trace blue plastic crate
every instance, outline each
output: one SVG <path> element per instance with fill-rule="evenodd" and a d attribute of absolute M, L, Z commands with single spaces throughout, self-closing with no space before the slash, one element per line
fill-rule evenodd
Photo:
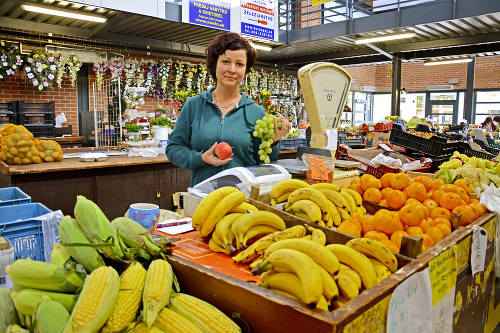
<path fill-rule="evenodd" d="M 297 138 L 295 139 L 283 139 L 279 140 L 280 148 L 280 150 L 289 149 L 296 149 L 299 147 L 307 147 L 307 139 L 301 139 Z"/>
<path fill-rule="evenodd" d="M 4 206 L 8 206 L 15 205 L 31 203 L 31 197 L 29 196 L 17 187 L 11 187 L 7 188 L 0 188 L 0 207 Z"/>
<path fill-rule="evenodd" d="M 15 250 L 15 259 L 25 258 L 29 258 L 40 261 L 44 261 L 44 252 L 43 231 L 42 220 L 37 218 L 52 211 L 40 203 L 30 203 L 26 204 L 0 207 L 0 236 L 9 239 L 14 246 Z"/>

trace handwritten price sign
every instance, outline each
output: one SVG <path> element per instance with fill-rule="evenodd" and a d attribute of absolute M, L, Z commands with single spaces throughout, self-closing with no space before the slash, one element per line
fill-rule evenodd
<path fill-rule="evenodd" d="M 328 182 L 328 171 L 325 165 L 323 160 L 310 156 L 309 158 L 311 169 L 311 178 L 314 180 L 320 180 Z"/>

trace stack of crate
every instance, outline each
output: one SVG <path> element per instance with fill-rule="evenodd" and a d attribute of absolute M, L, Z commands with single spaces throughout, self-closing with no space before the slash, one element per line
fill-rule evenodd
<path fill-rule="evenodd" d="M 0 125 L 11 123 L 17 125 L 22 125 L 28 129 L 36 138 L 45 137 L 55 137 L 55 102 L 53 101 L 40 103 L 27 103 L 23 101 L 10 101 L 12 102 L 0 103 Z"/>

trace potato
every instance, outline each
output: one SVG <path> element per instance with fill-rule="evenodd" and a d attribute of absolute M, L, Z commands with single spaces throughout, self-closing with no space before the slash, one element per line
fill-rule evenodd
<path fill-rule="evenodd" d="M 14 155 L 9 152 L 7 152 L 7 158 L 11 159 L 15 157 Z"/>
<path fill-rule="evenodd" d="M 52 153 L 51 156 L 54 160 L 56 160 L 60 157 L 60 153 L 57 151 L 56 151 Z"/>
<path fill-rule="evenodd" d="M 22 164 L 22 160 L 18 157 L 17 156 L 12 159 L 13 160 L 13 164 Z"/>
<path fill-rule="evenodd" d="M 54 159 L 52 157 L 48 156 L 44 159 L 44 162 L 54 162 Z"/>
<path fill-rule="evenodd" d="M 46 156 L 45 152 L 40 152 L 39 155 L 41 159 L 45 159 L 46 157 Z"/>
<path fill-rule="evenodd" d="M 12 155 L 17 156 L 18 154 L 19 153 L 17 148 L 15 147 L 11 147 L 9 150 L 9 151 Z"/>
<path fill-rule="evenodd" d="M 30 159 L 35 163 L 41 163 L 43 162 L 40 158 L 39 156 L 34 156 Z"/>
<path fill-rule="evenodd" d="M 28 146 L 26 145 L 28 145 L 28 141 L 24 140 L 20 140 L 18 141 L 17 141 L 15 145 L 18 147 Z"/>
<path fill-rule="evenodd" d="M 18 149 L 19 153 L 25 153 L 23 154 L 30 152 L 30 147 L 26 146 L 22 147 L 21 147 Z"/>
<path fill-rule="evenodd" d="M 30 159 L 25 157 L 26 158 L 22 158 L 21 160 L 23 165 L 24 164 L 31 164 L 32 162 Z"/>

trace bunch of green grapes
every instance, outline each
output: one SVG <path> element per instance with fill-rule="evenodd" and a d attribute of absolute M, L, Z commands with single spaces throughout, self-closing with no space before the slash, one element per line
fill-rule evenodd
<path fill-rule="evenodd" d="M 253 133 L 254 136 L 261 138 L 261 143 L 259 146 L 259 150 L 258 152 L 260 160 L 267 164 L 270 163 L 270 159 L 267 155 L 272 152 L 271 146 L 273 142 L 273 138 L 275 137 L 274 124 L 274 119 L 276 118 L 278 126 L 281 130 L 281 117 L 276 117 L 272 115 L 264 116 L 260 121 L 260 119 L 256 121 L 255 130 Z"/>

